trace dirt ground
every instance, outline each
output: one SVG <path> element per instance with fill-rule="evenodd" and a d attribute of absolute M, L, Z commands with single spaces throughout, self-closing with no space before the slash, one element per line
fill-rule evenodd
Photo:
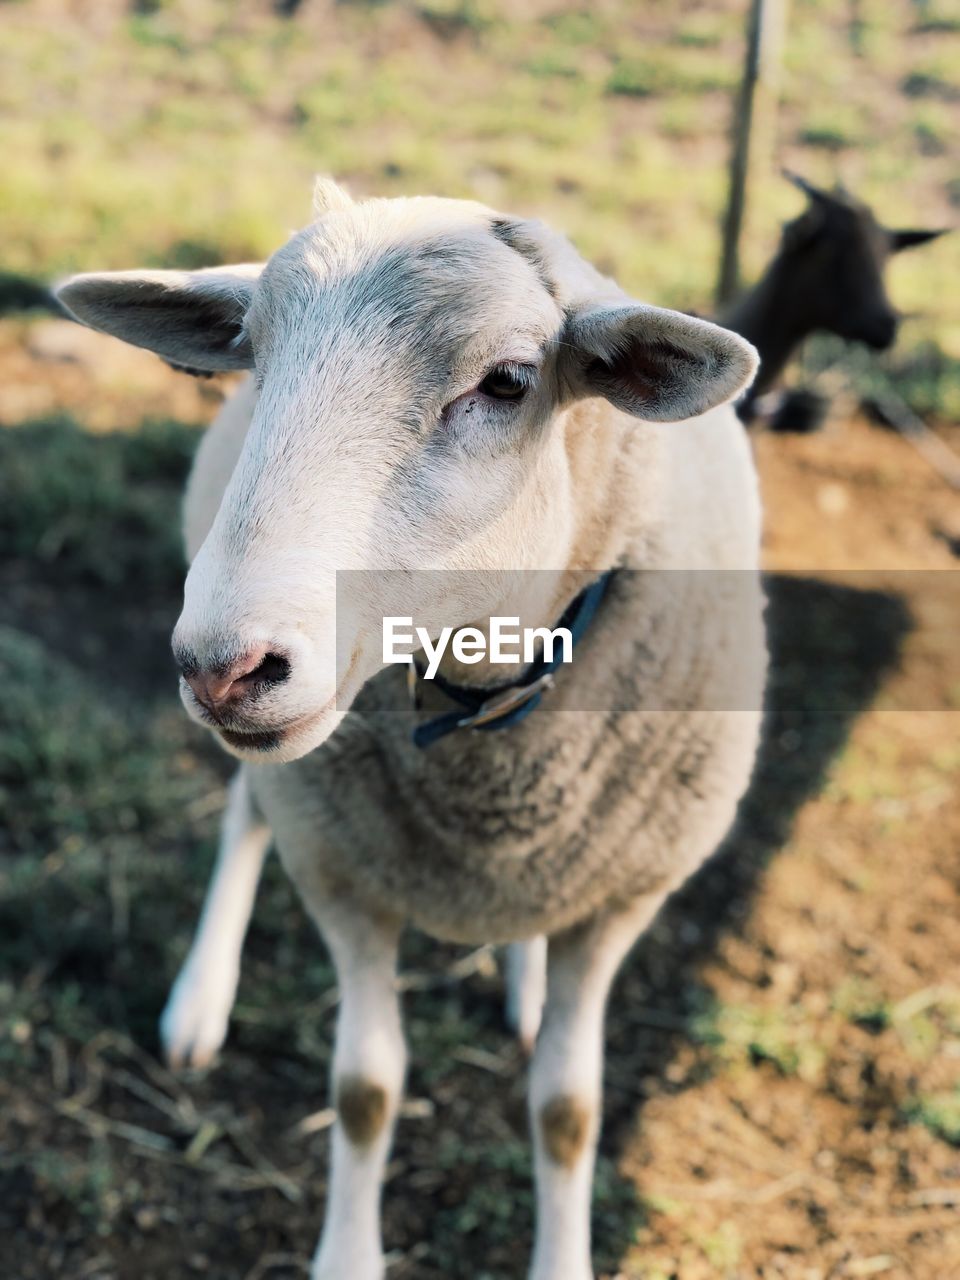
<path fill-rule="evenodd" d="M 741 822 L 725 848 L 668 907 L 626 965 L 611 1000 L 605 1117 L 596 1193 L 596 1253 L 603 1280 L 872 1276 L 924 1280 L 960 1275 L 960 738 L 960 665 L 950 642 L 957 616 L 959 500 L 907 442 L 857 416 L 835 416 L 816 437 L 755 437 L 765 496 L 774 670 L 766 747 Z M 163 648 L 177 593 L 167 579 L 141 608 L 125 584 L 106 586 L 22 550 L 2 561 L 3 623 L 39 640 L 45 651 L 89 661 L 99 697 L 124 711 L 145 680 L 157 686 L 156 720 L 174 748 L 161 764 L 170 785 L 152 817 L 107 809 L 125 839 L 85 872 L 86 836 L 24 801 L 0 885 L 0 936 L 10 963 L 0 982 L 0 1276 L 15 1280 L 166 1280 L 197 1275 L 229 1280 L 303 1277 L 322 1215 L 328 1124 L 324 1083 L 336 1000 L 329 968 L 291 893 L 273 868 L 250 937 L 237 1021 L 219 1066 L 208 1074 L 176 1079 L 158 1060 L 154 1026 L 201 896 L 227 765 L 208 744 L 180 725 Z M 521 1058 L 502 1027 L 496 958 L 411 939 L 403 960 L 412 1072 L 384 1202 L 392 1280 L 515 1280 L 524 1275 L 532 1224 Z M 149 413 L 205 421 L 220 390 L 176 376 L 137 353 L 95 362 L 47 322 L 0 331 L 0 420 L 14 423 L 67 408 L 91 431 L 109 433 Z M 960 429 L 940 424 L 942 437 L 960 451 Z"/>

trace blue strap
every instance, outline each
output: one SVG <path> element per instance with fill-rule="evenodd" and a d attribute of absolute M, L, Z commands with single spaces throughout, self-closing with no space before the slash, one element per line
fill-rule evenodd
<path fill-rule="evenodd" d="M 561 656 L 553 656 L 550 661 L 538 660 L 517 681 L 486 688 L 455 685 L 438 675 L 432 681 L 443 693 L 463 709 L 444 713 L 414 727 L 411 734 L 413 743 L 422 750 L 459 728 L 472 728 L 478 731 L 494 731 L 507 728 L 523 720 L 540 704 L 544 692 L 552 683 L 552 676 L 561 663 Z M 564 612 L 556 626 L 570 630 L 572 647 L 576 645 L 594 618 L 614 571 L 610 570 L 592 583 L 574 599 Z M 497 699 L 502 699 L 505 705 L 502 713 L 497 714 Z M 471 723 L 474 718 L 483 715 L 482 723 Z M 422 678 L 423 674 L 417 666 L 416 673 Z M 531 690 L 525 697 L 524 690 Z"/>

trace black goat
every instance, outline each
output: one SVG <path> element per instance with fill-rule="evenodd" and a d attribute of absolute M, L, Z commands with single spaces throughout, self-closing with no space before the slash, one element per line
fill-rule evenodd
<path fill-rule="evenodd" d="M 784 227 L 778 251 L 758 283 L 737 299 L 721 317 L 719 322 L 750 340 L 761 354 L 761 367 L 756 381 L 737 408 L 745 422 L 754 416 L 756 399 L 771 388 L 802 341 L 814 332 L 825 331 L 850 341 L 862 342 L 879 351 L 889 348 L 895 340 L 900 319 L 887 295 L 882 274 L 889 255 L 936 238 L 945 230 L 889 230 L 880 224 L 868 206 L 840 189 L 828 194 L 789 172 L 785 176 L 809 196 L 806 211 Z"/>

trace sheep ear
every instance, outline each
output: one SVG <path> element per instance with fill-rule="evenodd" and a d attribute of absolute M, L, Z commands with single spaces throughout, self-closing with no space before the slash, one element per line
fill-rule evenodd
<path fill-rule="evenodd" d="M 351 208 L 354 202 L 348 191 L 337 183 L 332 177 L 325 175 L 319 175 L 315 178 L 313 190 L 313 210 L 316 217 L 320 217 L 329 212 Z"/>
<path fill-rule="evenodd" d="M 949 228 L 927 230 L 917 229 L 903 229 L 891 230 L 887 232 L 890 242 L 890 253 L 897 253 L 906 249 L 924 244 L 948 232 Z"/>
<path fill-rule="evenodd" d="M 562 337 L 561 360 L 566 382 L 580 396 L 602 395 L 618 408 L 642 419 L 667 422 L 694 417 L 736 397 L 751 383 L 760 361 L 754 348 L 741 337 L 717 325 L 673 311 L 637 304 L 589 310 L 572 316 Z"/>
<path fill-rule="evenodd" d="M 192 272 L 170 271 L 121 272 L 86 274 L 72 277 L 57 285 L 56 295 L 67 311 L 83 324 L 155 352 L 175 365 L 206 372 L 252 368 L 253 350 L 243 328 L 244 317 L 251 303 L 261 264 L 245 264 Z"/>

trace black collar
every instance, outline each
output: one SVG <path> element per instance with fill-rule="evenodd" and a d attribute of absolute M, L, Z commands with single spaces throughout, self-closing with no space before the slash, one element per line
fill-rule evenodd
<path fill-rule="evenodd" d="M 461 727 L 487 731 L 504 729 L 522 720 L 538 706 L 544 693 L 553 683 L 555 671 L 562 661 L 559 655 L 547 662 L 541 657 L 516 680 L 485 688 L 456 685 L 437 674 L 430 682 L 462 709 L 446 712 L 414 727 L 411 734 L 413 743 L 422 750 Z M 615 570 L 610 570 L 597 579 L 576 596 L 558 621 L 557 626 L 569 629 L 574 648 L 593 619 Z M 413 707 L 418 708 L 418 682 L 425 676 L 412 657 L 407 674 Z"/>

